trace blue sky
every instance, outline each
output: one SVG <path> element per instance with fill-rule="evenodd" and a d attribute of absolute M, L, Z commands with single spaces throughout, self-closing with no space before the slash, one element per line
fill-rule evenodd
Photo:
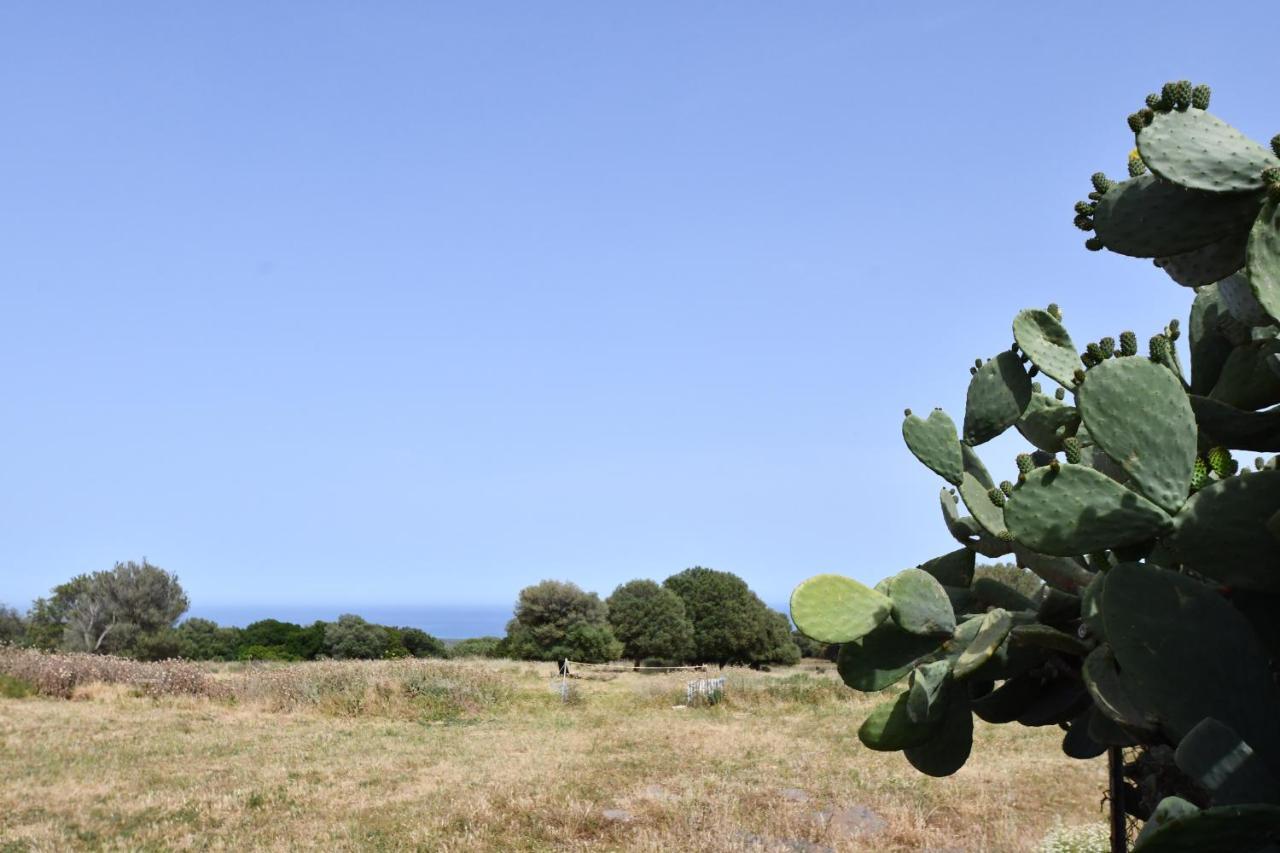
<path fill-rule="evenodd" d="M 178 573 L 196 604 L 502 604 L 542 577 L 570 579 L 604 594 L 631 577 L 661 578 L 696 563 L 737 572 L 773 603 L 809 574 L 833 570 L 871 581 L 954 547 L 937 516 L 937 480 L 900 443 L 901 410 L 944 405 L 959 421 L 971 362 L 1007 347 L 1016 310 L 1057 300 L 1077 341 L 1135 328 L 1144 338 L 1187 310 L 1191 296 L 1146 263 L 1085 252 L 1069 210 L 1098 168 L 1120 176 L 1132 141 L 1123 119 L 1163 80 L 1184 77 L 1214 85 L 1213 111 L 1260 140 L 1276 133 L 1274 47 L 1264 26 L 1273 3 L 1230 3 L 1231 17 L 1192 3 L 1063 4 L 925 3 L 9 3 L 0 5 L 0 350 L 5 380 L 0 503 L 0 600 L 22 605 L 69 576 L 141 556 Z M 1001 439 L 982 449 L 994 472 L 1010 471 L 1018 443 Z"/>

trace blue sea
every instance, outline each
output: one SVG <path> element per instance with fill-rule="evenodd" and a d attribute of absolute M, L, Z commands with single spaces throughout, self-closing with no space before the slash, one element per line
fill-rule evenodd
<path fill-rule="evenodd" d="M 398 627 L 417 627 L 441 639 L 460 639 L 484 636 L 503 636 L 507 621 L 512 617 L 512 605 L 403 606 L 399 605 L 265 605 L 196 605 L 184 616 L 209 619 L 221 625 L 243 627 L 258 620 L 270 618 L 304 625 L 308 625 L 318 620 L 333 621 L 343 614 L 354 613 L 373 623 Z"/>

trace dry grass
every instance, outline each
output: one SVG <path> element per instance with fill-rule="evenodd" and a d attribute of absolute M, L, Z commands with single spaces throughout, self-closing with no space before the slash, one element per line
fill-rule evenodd
<path fill-rule="evenodd" d="M 550 688 L 554 666 L 484 661 L 408 662 L 201 667 L 216 686 L 209 695 L 147 695 L 131 684 L 77 683 L 70 701 L 39 696 L 0 699 L 0 850 L 150 849 L 695 850 L 1031 850 L 1054 825 L 1097 824 L 1104 772 L 1100 762 L 1074 762 L 1060 755 L 1058 730 L 979 726 L 974 757 L 958 775 L 939 781 L 915 773 L 900 755 L 869 752 L 856 740 L 856 725 L 878 699 L 846 690 L 826 667 L 770 673 L 730 670 L 726 701 L 710 708 L 676 709 L 685 677 L 624 674 L 608 680 L 576 682 L 578 701 L 565 705 Z M 867 807 L 884 821 L 876 833 L 860 835 L 855 807 Z"/>

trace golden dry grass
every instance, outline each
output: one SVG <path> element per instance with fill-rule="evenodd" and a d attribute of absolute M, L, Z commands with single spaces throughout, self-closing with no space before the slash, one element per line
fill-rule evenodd
<path fill-rule="evenodd" d="M 262 690 L 234 700 L 187 696 L 149 697 L 126 685 L 78 684 L 71 700 L 41 697 L 0 699 L 0 850 L 120 849 L 533 850 L 922 850 L 1009 851 L 1033 849 L 1053 825 L 1099 823 L 1104 771 L 1101 761 L 1075 762 L 1060 755 L 1060 730 L 979 726 L 974 758 L 951 779 L 931 779 L 914 772 L 900 755 L 869 752 L 857 741 L 856 726 L 879 698 L 845 690 L 827 667 L 768 673 L 730 670 L 727 699 L 713 708 L 674 708 L 684 676 L 627 675 L 575 683 L 578 701 L 566 705 L 549 689 L 554 666 L 475 661 L 444 671 L 506 686 L 483 702 L 442 706 L 388 687 L 386 663 L 342 664 L 365 679 L 369 703 L 316 703 L 285 712 Z M 214 677 L 242 689 L 263 679 L 303 679 L 314 664 L 293 664 L 299 671 L 219 669 Z M 872 810 L 884 823 L 873 835 L 859 834 L 858 807 Z"/>

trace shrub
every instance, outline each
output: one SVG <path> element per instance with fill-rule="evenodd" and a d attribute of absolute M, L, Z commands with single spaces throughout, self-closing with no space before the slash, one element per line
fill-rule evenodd
<path fill-rule="evenodd" d="M 448 650 L 448 656 L 453 658 L 474 657 L 496 658 L 502 656 L 503 646 L 502 638 L 491 636 L 464 639 L 453 644 Z"/>
<path fill-rule="evenodd" d="M 332 657 L 338 659 L 371 659 L 383 657 L 389 646 L 390 638 L 387 629 L 370 623 L 358 616 L 351 614 L 343 614 L 336 622 L 326 625 L 324 635 L 325 650 Z"/>

